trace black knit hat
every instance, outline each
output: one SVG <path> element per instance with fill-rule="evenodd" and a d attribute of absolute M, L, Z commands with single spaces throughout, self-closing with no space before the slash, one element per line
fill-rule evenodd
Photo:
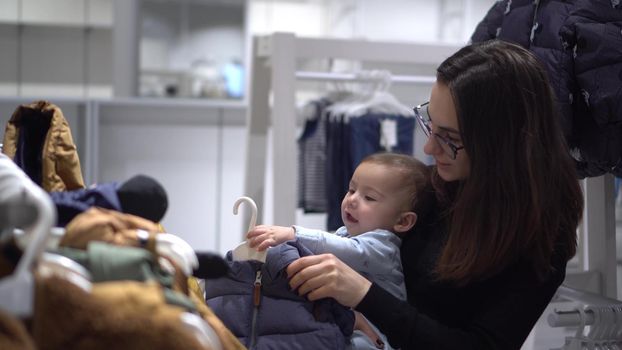
<path fill-rule="evenodd" d="M 202 279 L 213 279 L 223 277 L 227 275 L 229 271 L 229 266 L 225 260 L 219 255 L 215 253 L 207 252 L 195 252 L 199 262 L 199 266 L 193 270 L 193 276 Z"/>
<path fill-rule="evenodd" d="M 161 220 L 166 212 L 168 205 L 168 198 L 165 190 L 158 181 L 148 176 L 142 175 L 137 175 L 124 182 L 117 190 L 117 194 L 120 200 L 121 208 L 124 213 L 135 215 L 152 221 L 157 223 Z"/>

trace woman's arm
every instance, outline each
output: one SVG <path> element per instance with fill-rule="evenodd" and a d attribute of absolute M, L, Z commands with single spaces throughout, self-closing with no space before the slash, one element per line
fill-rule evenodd
<path fill-rule="evenodd" d="M 375 284 L 371 283 L 332 255 L 326 254 L 302 258 L 292 263 L 287 270 L 290 280 L 290 286 L 301 295 L 306 295 L 311 301 L 331 296 L 342 304 L 352 307 L 361 312 L 386 335 L 391 345 L 397 348 L 472 349 L 519 349 L 537 320 L 540 316 L 564 277 L 564 269 L 558 269 L 557 273 L 543 283 L 535 282 L 534 276 L 522 272 L 502 278 L 500 284 L 472 302 L 478 304 L 479 308 L 468 323 L 460 327 L 451 327 L 420 312 L 413 306 L 397 298 Z"/>
<path fill-rule="evenodd" d="M 371 286 L 371 282 L 331 254 L 322 254 L 303 257 L 295 261 L 288 266 L 286 271 L 290 279 L 289 284 L 293 290 L 297 290 L 299 295 L 306 295 L 309 300 L 313 301 L 327 297 L 331 297 L 335 299 L 341 304 L 345 306 L 352 307 L 356 306 L 363 298 Z"/>
<path fill-rule="evenodd" d="M 372 285 L 365 296 L 355 309 L 363 314 L 385 334 L 393 347 L 410 348 L 459 349 L 519 349 L 564 278 L 563 270 L 544 282 L 536 282 L 533 275 L 527 276 L 523 273 L 513 273 L 503 278 L 499 284 L 466 302 L 470 302 L 477 306 L 476 310 L 465 324 L 459 326 L 449 326 L 448 322 L 431 318 L 405 302 L 400 301 L 376 285 Z"/>

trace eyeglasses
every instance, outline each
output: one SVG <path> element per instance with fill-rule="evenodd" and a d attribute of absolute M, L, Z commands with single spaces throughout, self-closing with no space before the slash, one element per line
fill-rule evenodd
<path fill-rule="evenodd" d="M 446 137 L 432 131 L 431 125 L 431 119 L 428 113 L 428 106 L 429 102 L 426 102 L 417 106 L 413 109 L 417 120 L 420 127 L 427 137 L 434 135 L 438 143 L 446 154 L 453 160 L 455 160 L 457 155 L 458 151 L 464 148 L 463 146 L 456 146 L 453 142 L 449 141 Z"/>

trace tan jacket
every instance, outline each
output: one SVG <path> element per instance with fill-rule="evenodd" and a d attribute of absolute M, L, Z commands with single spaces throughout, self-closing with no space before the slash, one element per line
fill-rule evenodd
<path fill-rule="evenodd" d="M 173 349 L 196 350 L 210 350 L 199 342 L 181 321 L 180 317 L 184 310 L 180 308 L 166 303 L 161 287 L 154 283 L 143 283 L 132 281 L 107 282 L 94 284 L 90 293 L 63 279 L 55 276 L 36 279 L 35 306 L 32 322 L 32 336 L 39 350 L 69 350 L 73 349 L 90 350 L 169 350 Z"/>
<path fill-rule="evenodd" d="M 41 159 L 41 187 L 48 192 L 81 189 L 85 187 L 76 146 L 74 143 L 69 125 L 59 107 L 47 101 L 36 101 L 30 104 L 20 105 L 14 112 L 6 127 L 3 142 L 3 153 L 14 160 L 19 145 L 20 127 L 23 116 L 35 114 L 41 116 L 41 118 L 50 117 L 50 125 L 45 137 Z M 28 174 L 32 179 L 34 174 Z M 20 165 L 24 170 L 24 165 Z"/>
<path fill-rule="evenodd" d="M 31 337 L 22 321 L 0 310 L 0 349 L 23 350 L 36 350 L 35 345 Z"/>
<path fill-rule="evenodd" d="M 101 208 L 93 207 L 75 217 L 66 227 L 66 232 L 59 246 L 81 249 L 85 249 L 90 241 L 101 241 L 117 245 L 128 246 L 139 246 L 136 229 L 142 229 L 149 232 L 149 238 L 144 248 L 157 256 L 155 245 L 155 233 L 160 231 L 164 231 L 163 227 L 148 220 L 135 216 Z M 201 316 L 212 328 L 219 337 L 224 350 L 245 350 L 246 348 L 221 321 L 206 304 L 200 287 L 195 277 L 186 278 L 180 268 L 170 261 L 176 269 L 175 278 L 173 289 L 186 295 L 190 298 L 198 310 Z"/>
<path fill-rule="evenodd" d="M 155 223 L 143 218 L 129 214 L 125 214 L 117 211 L 97 207 L 93 207 L 78 215 L 67 224 L 66 231 L 59 244 L 62 247 L 81 249 L 86 250 L 89 242 L 94 241 L 99 241 L 122 246 L 132 246 L 136 247 L 141 246 L 137 232 L 137 228 L 149 232 L 149 237 L 144 247 L 157 256 L 155 245 L 155 235 L 159 230 L 159 226 Z"/>

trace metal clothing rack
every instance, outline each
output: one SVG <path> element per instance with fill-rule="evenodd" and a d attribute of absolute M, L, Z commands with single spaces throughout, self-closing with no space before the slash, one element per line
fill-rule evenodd
<path fill-rule="evenodd" d="M 574 302 L 570 310 L 556 310 L 548 316 L 547 321 L 551 327 L 576 327 L 578 331 L 572 336 L 566 337 L 564 346 L 558 350 L 608 349 L 622 349 L 622 301 L 607 298 L 597 294 L 576 290 L 563 285 L 558 289 L 556 297 Z"/>
<path fill-rule="evenodd" d="M 289 225 L 295 223 L 297 198 L 296 191 L 296 103 L 295 98 L 296 80 L 306 80 L 343 81 L 360 79 L 356 74 L 315 72 L 296 72 L 296 64 L 299 59 L 341 59 L 371 62 L 436 65 L 459 48 L 454 45 L 377 42 L 358 40 L 308 38 L 297 37 L 291 33 L 276 33 L 272 35 L 254 37 L 252 44 L 252 57 L 250 66 L 250 77 L 249 106 L 247 118 L 247 150 L 245 168 L 245 194 L 255 200 L 259 206 L 258 219 L 263 218 L 268 142 L 268 131 L 271 126 L 272 160 L 272 217 L 265 218 L 270 224 Z M 414 84 L 431 84 L 435 81 L 434 77 L 426 76 L 392 76 L 390 82 Z M 269 101 L 272 95 L 272 106 Z"/>
<path fill-rule="evenodd" d="M 571 266 L 570 262 L 565 282 L 569 287 L 601 295 L 613 299 L 617 299 L 617 283 L 616 234 L 614 176 L 609 173 L 599 177 L 587 178 L 581 181 L 585 204 L 582 221 L 578 231 L 577 266 Z"/>
<path fill-rule="evenodd" d="M 298 71 L 294 74 L 297 80 L 309 80 L 332 81 L 357 81 L 364 80 L 366 79 L 355 73 L 320 72 L 312 71 Z M 432 84 L 436 81 L 436 77 L 432 76 L 421 76 L 399 75 L 391 75 L 390 79 L 391 83 L 423 84 Z"/>
<path fill-rule="evenodd" d="M 288 225 L 295 223 L 297 202 L 296 185 L 296 109 L 295 92 L 297 79 L 312 80 L 356 80 L 356 74 L 315 72 L 296 72 L 296 62 L 301 59 L 340 59 L 375 62 L 429 65 L 437 65 L 445 58 L 457 51 L 459 47 L 454 45 L 376 42 L 361 40 L 302 38 L 290 33 L 276 33 L 272 35 L 253 37 L 251 52 L 249 91 L 249 107 L 247 113 L 247 135 L 245 173 L 245 194 L 258 203 L 258 221 L 264 218 L 269 224 Z M 565 283 L 574 288 L 588 291 L 611 298 L 617 297 L 614 177 L 609 175 L 586 179 L 582 182 L 585 201 L 585 209 L 579 237 L 578 265 L 570 269 Z M 268 142 L 268 130 L 272 131 L 271 143 L 272 167 L 272 217 L 264 217 Z M 415 83 L 431 83 L 430 77 L 393 76 L 392 82 Z M 250 213 L 246 213 L 242 222 L 248 222 Z"/>
<path fill-rule="evenodd" d="M 0 279 L 0 309 L 12 315 L 19 317 L 30 317 L 34 308 L 34 277 L 31 270 L 43 253 L 51 227 L 56 220 L 56 209 L 49 195 L 37 185 L 7 156 L 0 154 L 0 214 L 1 222 L 0 229 L 6 229 L 19 226 L 25 226 L 32 238 L 31 242 L 26 248 L 19 260 L 15 269 L 11 274 Z"/>

